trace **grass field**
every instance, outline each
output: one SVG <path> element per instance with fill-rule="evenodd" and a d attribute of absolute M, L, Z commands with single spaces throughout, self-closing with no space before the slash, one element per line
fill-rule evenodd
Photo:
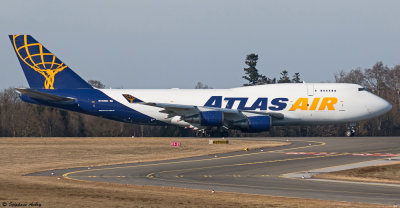
<path fill-rule="evenodd" d="M 218 192 L 213 194 L 209 191 L 191 190 L 179 188 L 154 187 L 87 182 L 80 182 L 54 177 L 44 177 L 22 176 L 26 174 L 38 171 L 62 168 L 95 166 L 99 165 L 149 161 L 219 153 L 223 152 L 241 150 L 245 147 L 256 148 L 286 145 L 281 142 L 234 140 L 228 145 L 209 145 L 207 139 L 173 138 L 0 138 L 0 207 L 3 202 L 7 207 L 13 203 L 28 204 L 37 202 L 42 207 L 385 207 L 383 206 L 340 202 L 266 196 Z M 181 142 L 183 147 L 169 147 L 170 142 Z"/>
<path fill-rule="evenodd" d="M 400 162 L 387 165 L 383 165 L 366 167 L 354 169 L 340 171 L 316 175 L 315 178 L 328 179 L 341 180 L 356 181 L 363 182 L 386 183 L 396 184 L 400 184 Z"/>

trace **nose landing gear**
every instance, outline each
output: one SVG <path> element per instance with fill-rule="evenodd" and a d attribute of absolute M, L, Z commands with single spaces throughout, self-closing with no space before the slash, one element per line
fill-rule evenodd
<path fill-rule="evenodd" d="M 349 137 L 353 137 L 355 135 L 355 131 L 354 127 L 350 127 L 345 133 L 346 136 Z"/>
<path fill-rule="evenodd" d="M 355 129 L 356 123 L 350 123 L 350 124 L 347 131 L 346 130 L 345 134 L 347 137 L 352 137 L 354 136 L 356 131 Z"/>

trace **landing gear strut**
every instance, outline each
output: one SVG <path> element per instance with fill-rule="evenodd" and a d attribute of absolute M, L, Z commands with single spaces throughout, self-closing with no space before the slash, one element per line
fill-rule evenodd
<path fill-rule="evenodd" d="M 350 123 L 350 124 L 347 131 L 346 130 L 345 134 L 347 137 L 352 137 L 354 136 L 356 131 L 355 129 L 356 123 Z"/>
<path fill-rule="evenodd" d="M 221 128 L 216 128 L 218 129 L 202 129 L 197 131 L 196 134 L 197 137 L 226 137 L 230 134 L 227 131 Z"/>
<path fill-rule="evenodd" d="M 196 132 L 196 136 L 199 137 L 210 137 L 210 132 L 206 130 L 199 130 Z"/>

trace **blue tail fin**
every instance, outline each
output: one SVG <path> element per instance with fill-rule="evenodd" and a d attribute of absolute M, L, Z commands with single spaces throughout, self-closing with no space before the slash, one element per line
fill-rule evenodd
<path fill-rule="evenodd" d="M 9 35 L 12 44 L 19 60 L 30 87 L 36 89 L 65 89 L 88 88 L 92 88 L 91 86 L 74 72 L 51 52 L 29 35 Z"/>

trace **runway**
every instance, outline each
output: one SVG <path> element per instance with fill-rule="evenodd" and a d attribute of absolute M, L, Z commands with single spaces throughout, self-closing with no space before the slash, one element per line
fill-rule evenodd
<path fill-rule="evenodd" d="M 362 183 L 336 182 L 301 178 L 295 179 L 282 176 L 289 173 L 303 172 L 316 169 L 387 158 L 393 155 L 400 154 L 400 137 L 360 137 L 352 138 L 338 137 L 336 138 L 280 138 L 276 139 L 254 138 L 244 138 L 254 140 L 265 140 L 284 141 L 289 140 L 290 145 L 280 147 L 234 152 L 229 153 L 164 161 L 118 165 L 88 168 L 89 167 L 60 170 L 54 170 L 31 174 L 38 176 L 49 176 L 52 172 L 56 175 L 75 180 L 128 184 L 178 187 L 219 191 L 306 198 L 345 201 L 371 203 L 394 204 L 400 204 L 400 186 L 383 185 Z"/>

